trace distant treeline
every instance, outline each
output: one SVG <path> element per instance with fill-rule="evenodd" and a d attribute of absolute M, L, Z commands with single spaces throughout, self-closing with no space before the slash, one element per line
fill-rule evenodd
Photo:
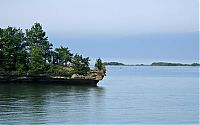
<path fill-rule="evenodd" d="M 117 62 L 104 62 L 104 65 L 112 65 L 121 66 L 125 65 L 125 64 Z"/>
<path fill-rule="evenodd" d="M 155 62 L 150 65 L 152 66 L 200 66 L 200 64 L 198 63 L 186 64 L 178 63 L 174 63 L 160 62 Z"/>
<path fill-rule="evenodd" d="M 161 62 L 153 62 L 153 63 L 149 65 L 145 64 L 138 64 L 134 65 L 126 64 L 118 62 L 104 62 L 104 66 L 105 65 L 109 66 L 107 65 L 121 66 L 200 66 L 200 64 L 199 63 L 185 64 L 179 63 L 175 63 Z"/>

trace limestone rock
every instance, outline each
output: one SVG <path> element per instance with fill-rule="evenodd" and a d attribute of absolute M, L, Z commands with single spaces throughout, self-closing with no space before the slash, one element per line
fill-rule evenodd
<path fill-rule="evenodd" d="M 70 77 L 73 78 L 79 78 L 79 74 L 74 74 Z"/>

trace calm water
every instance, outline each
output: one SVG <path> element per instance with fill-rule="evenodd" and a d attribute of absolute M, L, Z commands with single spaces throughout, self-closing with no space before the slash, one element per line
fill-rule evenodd
<path fill-rule="evenodd" d="M 63 86 L 65 85 L 0 85 L 0 124 L 65 124 L 70 123 L 75 124 L 92 123 L 123 124 L 127 123 L 144 124 L 198 124 L 199 120 L 199 71 L 198 67 L 107 67 L 107 75 L 104 80 L 99 83 L 97 87 Z"/>

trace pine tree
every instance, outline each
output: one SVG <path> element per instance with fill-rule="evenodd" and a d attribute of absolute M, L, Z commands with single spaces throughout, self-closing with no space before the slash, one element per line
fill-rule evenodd
<path fill-rule="evenodd" d="M 47 37 L 45 32 L 43 30 L 41 24 L 37 23 L 36 23 L 30 28 L 32 29 L 26 30 L 26 40 L 28 45 L 29 55 L 29 60 L 30 64 L 29 66 L 32 73 L 35 72 L 35 74 L 38 70 L 38 72 L 42 71 L 45 72 L 46 68 L 45 69 L 46 62 L 51 62 L 51 50 L 53 45 L 48 41 L 48 37 Z M 38 68 L 38 64 L 41 64 L 40 68 L 39 66 Z M 34 66 L 37 69 L 33 69 Z M 37 58 L 38 60 L 34 59 Z"/>
<path fill-rule="evenodd" d="M 9 28 L 1 29 L 0 32 L 0 64 L 2 68 L 6 71 L 21 71 L 25 70 L 26 64 L 27 64 L 26 59 L 27 58 L 26 45 L 24 39 L 24 34 L 21 29 L 17 29 L 12 27 L 7 27 Z"/>

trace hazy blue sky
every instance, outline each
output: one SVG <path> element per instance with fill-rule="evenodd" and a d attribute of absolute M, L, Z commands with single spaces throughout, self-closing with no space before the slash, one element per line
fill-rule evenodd
<path fill-rule="evenodd" d="M 49 39 L 57 48 L 61 45 L 68 46 L 72 51 L 94 58 L 102 57 L 105 61 L 109 60 L 118 61 L 122 61 L 126 63 L 150 63 L 154 61 L 192 62 L 197 62 L 199 57 L 199 7 L 199 0 L 31 0 L 0 0 L 0 10 L 1 14 L 0 19 L 0 27 L 15 26 L 25 29 L 30 27 L 35 22 L 41 22 L 49 38 Z"/>

